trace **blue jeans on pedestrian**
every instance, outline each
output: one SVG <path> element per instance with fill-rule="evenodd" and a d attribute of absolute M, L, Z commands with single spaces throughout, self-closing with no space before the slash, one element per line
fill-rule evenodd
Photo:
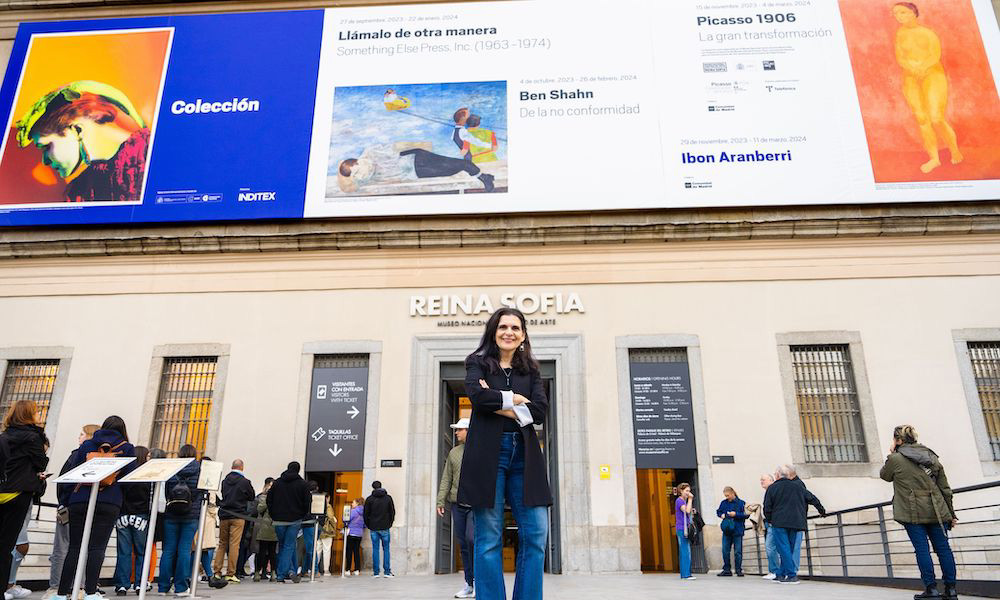
<path fill-rule="evenodd" d="M 731 552 L 734 560 L 733 566 L 736 573 L 742 573 L 743 539 L 744 535 L 735 535 L 723 533 L 722 545 L 723 563 L 723 572 L 732 574 L 730 558 Z"/>
<path fill-rule="evenodd" d="M 275 525 L 275 529 L 278 540 L 278 546 L 277 569 L 276 578 L 280 581 L 290 577 L 295 573 L 295 557 L 297 536 L 301 528 L 301 522 L 296 522 L 284 525 Z"/>
<path fill-rule="evenodd" d="M 192 564 L 190 557 L 190 549 L 198 528 L 198 519 L 174 519 L 166 518 L 164 522 L 162 549 L 158 582 L 158 589 L 160 593 L 166 593 L 172 585 L 175 593 L 185 593 L 189 587 L 190 571 Z"/>
<path fill-rule="evenodd" d="M 804 535 L 804 531 L 796 531 L 796 533 L 791 550 L 794 571 L 797 575 L 800 569 L 801 557 L 801 551 Z"/>
<path fill-rule="evenodd" d="M 304 576 L 312 572 L 311 570 L 306 568 L 312 558 L 314 550 L 314 529 L 315 525 L 303 525 L 302 530 L 305 551 L 304 554 L 304 562 L 302 572 Z M 315 569 L 315 563 L 312 568 Z"/>
<path fill-rule="evenodd" d="M 524 501 L 524 440 L 521 432 L 505 432 L 501 441 L 498 464 L 495 496 L 492 508 L 474 508 L 475 550 L 474 560 L 476 573 L 475 584 L 478 600 L 505 600 L 506 596 L 503 572 L 503 545 L 504 509 L 505 503 L 510 506 L 518 528 L 518 551 L 516 557 L 516 574 L 512 600 L 541 600 L 543 592 L 542 584 L 544 567 L 544 557 L 548 531 L 548 509 L 544 506 L 525 506 Z"/>
<path fill-rule="evenodd" d="M 200 566 L 205 573 L 206 577 L 211 577 L 213 574 L 212 562 L 214 558 L 215 548 L 207 548 L 202 550 L 202 554 L 200 560 Z M 191 551 L 189 559 L 192 565 L 194 564 L 195 556 L 195 552 Z"/>
<path fill-rule="evenodd" d="M 775 534 L 773 533 L 773 529 L 769 524 L 765 524 L 765 552 L 767 557 L 768 569 L 768 573 L 777 574 L 780 562 L 780 559 L 775 546 Z"/>
<path fill-rule="evenodd" d="M 691 558 L 690 543 L 683 531 L 676 531 L 678 542 L 678 559 L 680 574 L 680 578 L 685 579 L 691 577 Z"/>
<path fill-rule="evenodd" d="M 924 586 L 937 585 L 933 562 L 930 553 L 930 546 L 932 546 L 941 566 L 943 582 L 947 585 L 953 585 L 956 581 L 956 565 L 953 553 L 950 546 L 947 534 L 940 524 L 903 524 L 915 551 L 917 563 Z"/>
<path fill-rule="evenodd" d="M 390 563 L 390 532 L 387 528 L 386 530 L 372 530 L 370 534 L 372 543 L 372 549 L 373 571 L 376 576 L 380 574 L 380 568 L 379 543 L 382 547 L 382 557 L 384 560 L 384 574 L 388 575 L 392 573 Z"/>
<path fill-rule="evenodd" d="M 148 515 L 122 515 L 116 523 L 117 559 L 114 577 L 114 584 L 116 588 L 129 588 L 133 582 L 138 587 L 144 579 L 141 573 L 145 549 L 148 526 Z M 133 553 L 135 557 L 133 569 Z"/>
<path fill-rule="evenodd" d="M 463 564 L 465 579 L 468 586 L 474 586 L 474 557 L 475 539 L 474 518 L 471 507 L 463 506 L 457 504 L 452 506 L 453 528 L 454 535 L 458 538 Z"/>
<path fill-rule="evenodd" d="M 779 578 L 784 577 L 792 577 L 797 574 L 796 563 L 792 555 L 795 544 L 796 535 L 800 533 L 795 530 L 781 527 L 772 526 L 771 531 L 775 538 L 775 547 L 779 556 L 779 567 L 776 574 Z"/>

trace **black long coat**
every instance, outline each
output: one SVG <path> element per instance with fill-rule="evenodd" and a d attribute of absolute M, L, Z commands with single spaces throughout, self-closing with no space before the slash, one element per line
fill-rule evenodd
<path fill-rule="evenodd" d="M 490 373 L 488 367 L 479 357 L 469 357 L 466 361 L 465 387 L 472 404 L 471 422 L 463 458 L 457 499 L 459 503 L 478 508 L 490 508 L 494 506 L 499 455 L 505 422 L 509 419 L 493 412 L 502 409 L 502 397 L 500 391 L 508 390 L 506 377 L 502 372 Z M 533 425 L 520 428 L 524 439 L 525 462 L 523 502 L 527 506 L 549 506 L 553 504 L 547 474 L 547 467 Z M 510 390 L 531 400 L 527 406 L 536 424 L 543 424 L 548 411 L 548 400 L 545 395 L 540 373 L 522 373 L 514 371 L 510 379 Z M 483 388 L 479 382 L 482 378 L 488 383 L 489 389 Z"/>

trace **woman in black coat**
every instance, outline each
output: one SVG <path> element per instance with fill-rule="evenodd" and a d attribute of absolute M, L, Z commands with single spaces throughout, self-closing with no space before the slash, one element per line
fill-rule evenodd
<path fill-rule="evenodd" d="M 41 495 L 45 489 L 48 441 L 41 426 L 38 407 L 34 401 L 20 400 L 12 405 L 3 421 L 4 429 L 0 443 L 6 456 L 6 479 L 0 486 L 0 575 L 5 582 L 9 577 L 12 560 L 12 552 L 34 497 Z"/>
<path fill-rule="evenodd" d="M 542 596 L 542 579 L 548 528 L 548 508 L 552 503 L 546 466 L 534 427 L 544 422 L 549 409 L 537 363 L 532 355 L 524 315 L 517 309 L 502 308 L 491 316 L 478 349 L 466 359 L 466 390 L 472 404 L 471 422 L 462 463 L 457 503 L 474 507 L 475 549 L 474 564 L 476 595 L 479 600 L 506 600 L 503 575 L 502 540 L 505 503 L 509 505 L 518 524 L 519 546 L 516 563 L 516 575 L 513 600 L 540 600 Z"/>

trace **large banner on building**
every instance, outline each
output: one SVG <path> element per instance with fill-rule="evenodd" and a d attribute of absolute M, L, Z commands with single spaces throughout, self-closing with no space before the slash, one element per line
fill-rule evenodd
<path fill-rule="evenodd" d="M 1000 35 L 990 0 L 814 0 L 790 3 L 624 0 L 569 4 L 555 0 L 421 5 L 22 25 L 0 94 L 0 112 L 6 122 L 0 159 L 0 225 L 230 220 L 768 205 L 978 200 L 1000 198 L 1000 74 Z"/>

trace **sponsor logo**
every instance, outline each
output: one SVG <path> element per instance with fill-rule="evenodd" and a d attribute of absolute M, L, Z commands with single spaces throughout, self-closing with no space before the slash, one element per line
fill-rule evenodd
<path fill-rule="evenodd" d="M 276 200 L 276 192 L 253 192 L 245 189 L 239 191 L 238 198 L 238 202 L 259 202 L 272 201 Z"/>
<path fill-rule="evenodd" d="M 688 181 L 683 184 L 686 189 L 708 189 L 712 188 L 712 182 L 708 181 Z"/>
<path fill-rule="evenodd" d="M 703 69 L 705 73 L 713 73 L 728 72 L 728 66 L 726 62 L 703 62 Z"/>
<path fill-rule="evenodd" d="M 766 71 L 772 71 L 776 70 L 775 61 L 773 60 L 764 60 L 763 63 L 763 69 Z"/>
<path fill-rule="evenodd" d="M 735 105 L 708 105 L 708 112 L 735 112 Z"/>

